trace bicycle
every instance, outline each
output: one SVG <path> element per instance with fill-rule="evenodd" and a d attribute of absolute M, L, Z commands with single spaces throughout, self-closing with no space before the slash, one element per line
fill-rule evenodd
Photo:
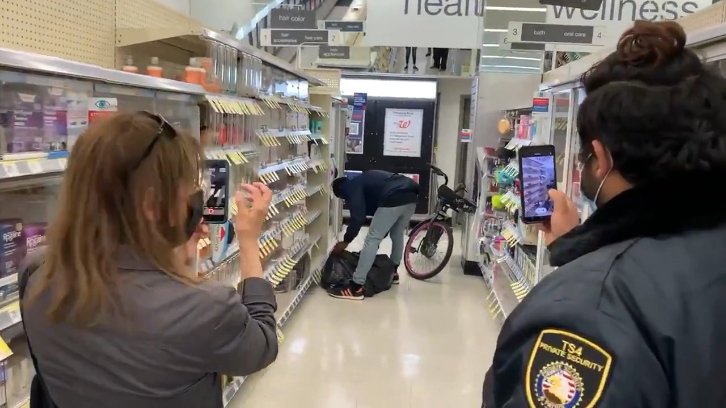
<path fill-rule="evenodd" d="M 448 176 L 438 167 L 428 164 L 432 172 L 436 177 L 432 179 L 438 182 L 438 177 L 445 177 L 444 184 L 439 186 L 437 190 L 437 201 L 436 210 L 425 220 L 416 225 L 411 231 L 408 239 L 404 248 L 404 263 L 409 276 L 419 280 L 425 280 L 435 276 L 442 271 L 450 259 L 453 249 L 454 242 L 452 229 L 450 225 L 450 218 L 447 213 L 449 209 L 456 212 L 475 213 L 477 205 L 463 196 L 466 190 L 462 184 L 453 191 L 448 185 Z M 437 253 L 440 248 L 445 248 L 445 255 L 438 261 Z M 431 262 L 431 268 L 426 269 L 416 261 Z M 446 243 L 442 244 L 445 239 Z"/>

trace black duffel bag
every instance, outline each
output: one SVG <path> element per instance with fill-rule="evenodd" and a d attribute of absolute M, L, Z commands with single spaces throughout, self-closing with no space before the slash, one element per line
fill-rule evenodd
<path fill-rule="evenodd" d="M 338 254 L 331 254 L 327 260 L 322 272 L 321 279 L 321 286 L 327 290 L 348 284 L 352 277 L 357 266 L 360 254 L 344 251 Z M 368 273 L 364 287 L 364 293 L 366 297 L 371 297 L 378 293 L 385 291 L 391 288 L 396 267 L 387 255 L 383 254 L 378 254 L 371 269 Z"/>

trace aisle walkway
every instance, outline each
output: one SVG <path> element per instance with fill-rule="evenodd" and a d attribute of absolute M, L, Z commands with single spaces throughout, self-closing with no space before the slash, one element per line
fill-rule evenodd
<path fill-rule="evenodd" d="M 403 276 L 400 286 L 362 302 L 333 299 L 318 287 L 312 290 L 284 330 L 286 338 L 276 363 L 265 371 L 250 378 L 232 404 L 231 408 L 329 408 L 472 408 L 481 406 L 481 391 L 484 375 L 490 363 L 499 327 L 489 316 L 484 300 L 486 291 L 482 278 L 463 275 L 459 263 L 459 244 L 457 240 L 453 260 L 439 278 L 423 283 Z M 386 240 L 386 253 L 390 247 L 390 240 Z"/>

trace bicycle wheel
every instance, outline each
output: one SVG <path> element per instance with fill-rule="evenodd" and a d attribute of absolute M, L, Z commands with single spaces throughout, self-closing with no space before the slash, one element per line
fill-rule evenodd
<path fill-rule="evenodd" d="M 408 240 L 404 249 L 404 261 L 405 267 L 409 275 L 416 279 L 423 280 L 431 278 L 441 272 L 448 262 L 452 254 L 454 241 L 451 227 L 446 223 L 439 221 L 430 222 L 426 221 L 416 226 L 411 232 Z"/>

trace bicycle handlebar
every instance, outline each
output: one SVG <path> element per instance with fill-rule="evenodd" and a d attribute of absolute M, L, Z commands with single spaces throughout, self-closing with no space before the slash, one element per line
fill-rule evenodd
<path fill-rule="evenodd" d="M 448 185 L 448 176 L 439 168 L 430 163 L 428 164 L 431 169 L 432 172 L 439 176 L 441 176 L 445 178 L 445 182 L 444 185 Z"/>

